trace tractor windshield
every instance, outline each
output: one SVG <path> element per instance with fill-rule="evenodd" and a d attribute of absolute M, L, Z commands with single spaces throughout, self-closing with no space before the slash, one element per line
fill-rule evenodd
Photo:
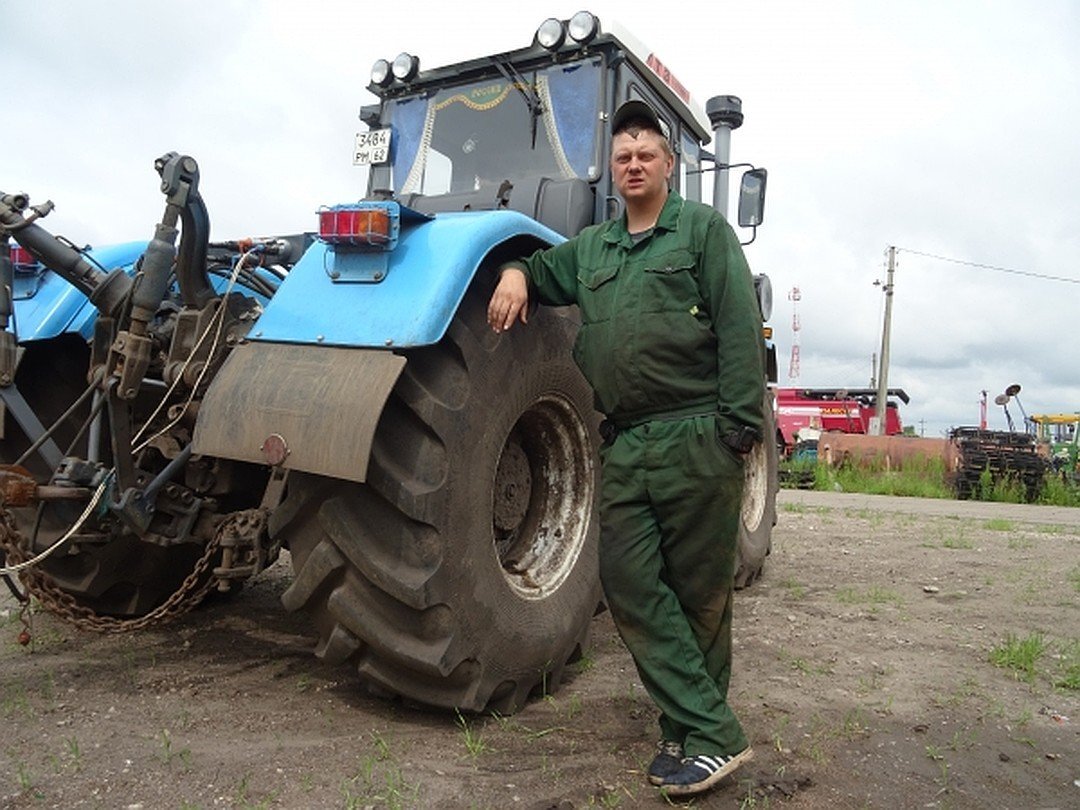
<path fill-rule="evenodd" d="M 537 177 L 595 180 L 598 175 L 598 136 L 602 68 L 599 59 L 564 65 L 554 65 L 522 75 L 528 86 L 500 77 L 471 84 L 444 88 L 418 96 L 388 101 L 386 111 L 391 129 L 391 185 L 397 195 L 422 194 L 426 196 L 475 192 L 485 187 Z"/>

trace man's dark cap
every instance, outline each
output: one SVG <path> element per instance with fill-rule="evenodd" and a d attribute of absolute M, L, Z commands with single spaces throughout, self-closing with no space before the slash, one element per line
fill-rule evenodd
<path fill-rule="evenodd" d="M 622 104 L 614 113 L 611 120 L 611 128 L 612 134 L 617 133 L 627 122 L 638 119 L 646 121 L 650 126 L 662 135 L 665 139 L 670 141 L 670 130 L 666 123 L 660 118 L 654 109 L 644 102 L 639 100 L 631 100 Z"/>

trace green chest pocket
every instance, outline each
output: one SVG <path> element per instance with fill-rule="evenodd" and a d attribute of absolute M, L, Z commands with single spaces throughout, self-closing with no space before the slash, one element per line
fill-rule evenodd
<path fill-rule="evenodd" d="M 699 288 L 696 269 L 697 265 L 694 255 L 685 249 L 646 259 L 643 268 L 642 312 L 683 312 L 696 315 L 705 309 Z"/>
<path fill-rule="evenodd" d="M 593 268 L 580 268 L 578 275 L 578 305 L 584 322 L 591 323 L 609 320 L 612 316 L 614 311 L 619 264 Z"/>

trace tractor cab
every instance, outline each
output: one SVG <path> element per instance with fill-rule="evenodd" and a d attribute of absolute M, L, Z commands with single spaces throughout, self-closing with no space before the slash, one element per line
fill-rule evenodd
<path fill-rule="evenodd" d="M 708 115 L 660 59 L 617 25 L 602 29 L 598 18 L 582 11 L 567 21 L 549 19 L 538 28 L 530 47 L 422 72 L 417 57 L 403 53 L 391 62 L 380 58 L 373 67 L 369 88 L 382 102 L 363 109 L 360 116 L 370 130 L 357 135 L 354 164 L 370 166 L 369 198 L 392 197 L 410 208 L 431 214 L 453 211 L 510 209 L 526 214 L 569 238 L 586 226 L 617 215 L 621 209 L 608 169 L 611 136 L 609 117 L 625 100 L 641 99 L 654 108 L 669 127 L 677 164 L 672 185 L 689 199 L 702 200 L 704 173 L 717 171 L 713 204 L 725 214 L 729 133 L 743 122 L 739 99 L 727 95 L 710 99 Z M 760 223 L 764 198 L 764 170 L 748 171 L 740 204 L 740 224 L 752 227 Z M 716 129 L 716 155 L 703 148 L 713 140 L 709 123 Z"/>

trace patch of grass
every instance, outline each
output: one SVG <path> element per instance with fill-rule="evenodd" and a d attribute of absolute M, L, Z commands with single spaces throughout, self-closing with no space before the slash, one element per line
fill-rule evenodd
<path fill-rule="evenodd" d="M 1073 507 L 1080 506 L 1080 487 L 1074 482 L 1067 481 L 1059 475 L 1048 473 L 1044 481 L 1037 500 L 1038 504 Z"/>
<path fill-rule="evenodd" d="M 1061 534 L 1069 534 L 1074 533 L 1074 530 L 1068 527 L 1056 524 L 1037 524 L 1032 527 L 1038 533 L 1058 535 Z"/>
<path fill-rule="evenodd" d="M 0 712 L 4 717 L 9 718 L 16 713 L 32 717 L 33 711 L 25 687 L 20 683 L 12 683 L 5 689 L 3 698 L 0 702 Z"/>
<path fill-rule="evenodd" d="M 855 492 L 884 495 L 952 499 L 954 494 L 947 482 L 945 463 L 942 459 L 911 459 L 900 469 L 889 469 L 883 457 L 866 462 L 860 466 L 846 465 L 833 468 L 821 463 L 816 466 L 814 486 L 816 490 Z"/>
<path fill-rule="evenodd" d="M 974 548 L 974 543 L 965 536 L 963 527 L 959 527 L 956 535 L 952 535 L 944 537 L 941 544 L 943 548 L 952 549 L 970 549 Z"/>
<path fill-rule="evenodd" d="M 794 599 L 802 599 L 806 592 L 806 588 L 793 578 L 789 577 L 779 584 L 786 590 L 788 596 Z"/>
<path fill-rule="evenodd" d="M 1055 656 L 1058 660 L 1058 672 L 1052 681 L 1056 688 L 1074 691 L 1080 691 L 1080 639 L 1075 639 L 1062 645 L 1059 654 Z"/>
<path fill-rule="evenodd" d="M 994 518 L 984 522 L 983 527 L 988 530 L 993 531 L 1010 532 L 1014 530 L 1015 526 L 1014 522 L 1006 519 Z"/>
<path fill-rule="evenodd" d="M 903 605 L 903 601 L 899 594 L 889 589 L 876 585 L 872 585 L 863 590 L 850 586 L 839 588 L 836 592 L 836 599 L 843 604 L 864 604 L 874 607 L 886 604 L 891 604 L 899 608 Z"/>
<path fill-rule="evenodd" d="M 781 511 L 798 514 L 827 514 L 833 511 L 831 507 L 814 506 L 798 503 L 785 503 L 778 505 Z"/>
<path fill-rule="evenodd" d="M 1067 579 L 1072 585 L 1074 590 L 1078 593 L 1080 593 L 1080 564 L 1072 568 L 1067 574 Z"/>
<path fill-rule="evenodd" d="M 1034 546 L 1034 543 L 1031 539 L 1020 536 L 1014 536 L 1009 538 L 1007 545 L 1010 550 L 1025 550 Z"/>
<path fill-rule="evenodd" d="M 1003 668 L 1012 670 L 1017 678 L 1029 682 L 1033 682 L 1036 676 L 1036 665 L 1045 652 L 1047 647 L 1045 637 L 1040 633 L 1033 633 L 1023 638 L 1009 633 L 1004 642 L 990 651 L 989 659 L 994 665 Z"/>

